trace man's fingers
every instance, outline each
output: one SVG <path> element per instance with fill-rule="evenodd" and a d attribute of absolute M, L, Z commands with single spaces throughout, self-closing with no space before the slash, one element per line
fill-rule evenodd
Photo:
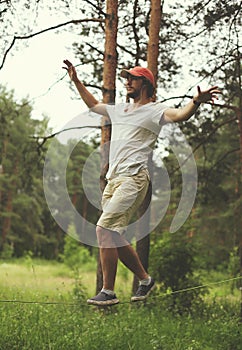
<path fill-rule="evenodd" d="M 197 86 L 198 95 L 199 94 L 201 93 L 201 89 L 200 86 Z"/>
<path fill-rule="evenodd" d="M 72 64 L 69 60 L 63 60 L 63 63 L 67 64 L 66 65 L 66 67 L 61 67 L 64 69 L 68 72 L 71 78 L 72 78 L 73 74 L 75 74 L 75 70 L 73 65 Z"/>
<path fill-rule="evenodd" d="M 212 91 L 212 93 L 222 94 L 223 93 L 219 90 L 216 90 Z"/>
<path fill-rule="evenodd" d="M 208 91 L 216 89 L 218 89 L 218 86 L 212 86 L 212 87 L 208 89 Z"/>
<path fill-rule="evenodd" d="M 62 61 L 66 64 L 69 69 L 72 65 L 73 66 L 71 62 L 68 60 L 66 60 Z"/>
<path fill-rule="evenodd" d="M 204 93 L 208 93 L 212 94 L 217 93 L 217 94 L 221 94 L 223 93 L 219 90 L 218 86 L 214 86 L 212 87 L 207 90 L 203 91 Z M 197 86 L 198 95 L 199 94 L 203 93 L 202 92 L 200 88 L 200 86 Z"/>
<path fill-rule="evenodd" d="M 208 91 L 208 92 L 212 93 L 216 93 L 221 94 L 223 93 L 218 89 L 218 86 L 215 86 L 211 87 Z"/>

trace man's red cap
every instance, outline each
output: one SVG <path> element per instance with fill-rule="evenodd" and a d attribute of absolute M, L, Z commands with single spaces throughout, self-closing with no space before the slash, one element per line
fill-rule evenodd
<path fill-rule="evenodd" d="M 155 81 L 153 73 L 147 68 L 139 67 L 141 66 L 137 66 L 133 68 L 128 70 L 124 69 L 121 72 L 121 77 L 126 78 L 128 78 L 129 75 L 139 77 L 143 77 L 147 79 L 154 87 L 155 85 Z"/>

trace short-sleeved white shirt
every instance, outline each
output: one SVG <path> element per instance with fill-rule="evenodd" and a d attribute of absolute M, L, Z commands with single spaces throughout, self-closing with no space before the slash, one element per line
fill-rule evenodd
<path fill-rule="evenodd" d="M 110 118 L 112 126 L 109 160 L 109 169 L 106 177 L 109 179 L 118 175 L 135 175 L 142 169 L 147 168 L 148 158 L 153 149 L 161 128 L 164 123 L 164 111 L 168 107 L 159 102 L 151 102 L 133 109 L 134 104 L 124 103 L 113 105 L 106 105 L 106 110 Z"/>

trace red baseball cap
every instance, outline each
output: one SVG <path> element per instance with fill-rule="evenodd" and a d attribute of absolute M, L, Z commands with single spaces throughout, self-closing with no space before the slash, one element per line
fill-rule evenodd
<path fill-rule="evenodd" d="M 123 69 L 121 72 L 121 77 L 126 78 L 130 75 L 138 77 L 143 77 L 147 79 L 154 87 L 155 85 L 155 81 L 153 73 L 147 68 L 142 67 L 138 66 L 135 67 L 128 70 L 127 69 Z"/>

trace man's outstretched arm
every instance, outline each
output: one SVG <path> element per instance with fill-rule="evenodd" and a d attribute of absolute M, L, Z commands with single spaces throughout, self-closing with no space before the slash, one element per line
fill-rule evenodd
<path fill-rule="evenodd" d="M 169 108 L 165 110 L 164 115 L 165 121 L 170 122 L 176 122 L 188 120 L 196 111 L 200 104 L 203 103 L 209 102 L 214 103 L 214 99 L 218 99 L 217 94 L 221 94 L 221 92 L 216 85 L 204 91 L 201 91 L 200 87 L 198 85 L 197 90 L 197 94 L 193 98 L 187 105 L 182 108 Z"/>
<path fill-rule="evenodd" d="M 65 63 L 66 67 L 62 67 L 69 73 L 70 78 L 74 83 L 82 99 L 87 106 L 94 112 L 103 115 L 107 115 L 106 109 L 106 105 L 102 103 L 99 102 L 87 89 L 82 82 L 78 79 L 75 67 L 74 67 L 70 61 L 66 60 L 62 61 Z"/>

